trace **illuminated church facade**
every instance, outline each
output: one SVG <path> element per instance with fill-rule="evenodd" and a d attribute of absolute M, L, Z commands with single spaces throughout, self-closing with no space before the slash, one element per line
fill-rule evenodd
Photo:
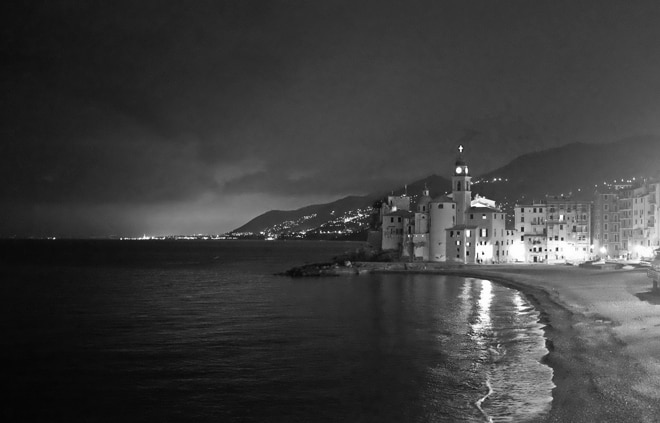
<path fill-rule="evenodd" d="M 381 207 L 381 250 L 398 251 L 402 260 L 440 262 L 481 263 L 485 264 L 515 262 L 516 235 L 514 230 L 506 230 L 506 214 L 491 200 L 477 195 L 473 198 L 471 190 L 472 179 L 468 166 L 463 157 L 463 147 L 460 146 L 452 177 L 452 193 L 431 198 L 428 188 L 424 190 L 417 203 L 415 211 L 410 210 L 410 199 L 407 195 L 397 196 L 389 196 Z"/>

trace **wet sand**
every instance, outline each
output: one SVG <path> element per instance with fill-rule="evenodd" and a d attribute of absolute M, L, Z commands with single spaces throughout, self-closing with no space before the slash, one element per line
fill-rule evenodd
<path fill-rule="evenodd" d="M 546 422 L 660 422 L 660 305 L 655 304 L 660 298 L 648 295 L 652 284 L 644 269 L 611 271 L 584 269 L 571 266 L 543 265 L 496 266 L 467 266 L 445 270 L 433 269 L 428 272 L 485 278 L 521 290 L 537 305 L 546 326 L 549 353 L 544 361 L 554 369 L 553 405 Z"/>

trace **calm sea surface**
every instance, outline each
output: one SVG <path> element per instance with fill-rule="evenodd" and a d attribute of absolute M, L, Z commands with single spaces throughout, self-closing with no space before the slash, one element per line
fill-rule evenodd
<path fill-rule="evenodd" d="M 538 421 L 551 408 L 552 370 L 539 362 L 547 352 L 538 313 L 520 293 L 485 280 L 431 275 L 369 275 L 335 278 L 290 279 L 272 274 L 306 262 L 322 261 L 359 246 L 355 243 L 228 241 L 92 241 L 1 242 L 0 293 L 3 305 L 0 309 L 3 403 L 0 413 L 3 421 L 165 422 L 170 421 L 261 422 L 439 422 Z"/>

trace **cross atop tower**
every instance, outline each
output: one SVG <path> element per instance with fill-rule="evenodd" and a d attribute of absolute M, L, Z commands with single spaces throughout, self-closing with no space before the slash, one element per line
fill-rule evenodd
<path fill-rule="evenodd" d="M 459 152 L 459 153 L 463 154 L 462 153 L 464 149 L 465 148 L 461 145 L 460 144 L 458 148 Z"/>

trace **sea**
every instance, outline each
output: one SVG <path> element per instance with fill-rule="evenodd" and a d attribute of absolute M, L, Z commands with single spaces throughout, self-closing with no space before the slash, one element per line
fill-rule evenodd
<path fill-rule="evenodd" d="M 487 280 L 449 276 L 413 274 L 376 274 L 339 277 L 292 278 L 275 275 L 293 266 L 322 261 L 362 246 L 354 242 L 290 241 L 233 241 L 9 240 L 0 242 L 0 360 L 2 367 L 3 398 L 0 413 L 1 421 L 140 422 L 533 422 L 543 420 L 551 408 L 553 370 L 542 362 L 547 352 L 539 311 L 519 292 Z"/>

